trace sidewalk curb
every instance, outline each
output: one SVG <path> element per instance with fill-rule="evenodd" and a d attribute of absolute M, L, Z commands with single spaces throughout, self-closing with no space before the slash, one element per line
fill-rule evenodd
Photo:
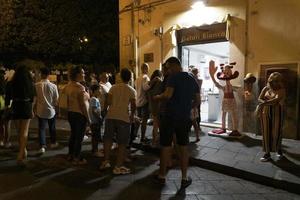
<path fill-rule="evenodd" d="M 212 162 L 205 160 L 193 158 L 191 157 L 189 162 L 193 165 L 210 170 L 212 170 L 220 173 L 239 178 L 250 181 L 279 189 L 280 189 L 293 193 L 300 194 L 300 184 L 295 183 L 284 180 L 279 180 L 265 176 L 257 174 L 243 170 L 228 166 L 213 162 Z M 133 143 L 133 147 L 141 150 L 159 155 L 159 148 L 154 148 L 148 145 L 143 145 L 135 143 Z"/>

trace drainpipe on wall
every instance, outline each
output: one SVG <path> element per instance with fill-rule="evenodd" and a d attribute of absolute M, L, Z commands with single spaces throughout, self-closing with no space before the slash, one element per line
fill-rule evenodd
<path fill-rule="evenodd" d="M 132 39 L 132 55 L 131 66 L 133 69 L 133 71 L 137 78 L 138 74 L 137 59 L 137 46 L 136 42 L 135 25 L 135 13 L 134 8 L 135 10 L 134 1 L 131 5 L 131 23 Z"/>
<path fill-rule="evenodd" d="M 249 39 L 248 35 L 249 31 L 249 2 L 250 4 L 249 0 L 247 0 L 246 3 L 246 8 L 245 25 L 245 62 L 244 60 L 245 74 L 247 74 L 249 72 L 248 67 L 248 60 L 249 56 L 248 53 Z"/>

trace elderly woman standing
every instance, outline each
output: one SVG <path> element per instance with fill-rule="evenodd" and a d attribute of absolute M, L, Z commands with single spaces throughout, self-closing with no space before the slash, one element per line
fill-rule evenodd
<path fill-rule="evenodd" d="M 80 82 L 84 82 L 85 75 L 84 71 L 80 66 L 75 66 L 70 69 L 69 73 L 69 77 L 70 81 L 65 87 L 64 91 L 67 96 L 68 119 L 71 129 L 71 134 L 69 140 L 69 159 L 76 165 L 86 164 L 86 160 L 80 157 L 82 141 L 84 136 L 87 125 L 90 124 L 90 119 L 88 110 L 89 106 L 89 95 L 85 89 L 85 88 Z"/>
<path fill-rule="evenodd" d="M 276 71 L 269 76 L 267 85 L 262 90 L 258 100 L 259 104 L 257 108 L 257 113 L 260 118 L 263 138 L 263 151 L 265 152 L 264 156 L 260 160 L 263 162 L 269 161 L 271 159 L 270 152 L 277 152 L 277 156 L 281 159 L 282 155 L 281 145 L 282 139 L 283 115 L 284 111 L 284 103 L 286 95 L 285 89 L 283 85 L 283 78 L 281 74 Z"/>

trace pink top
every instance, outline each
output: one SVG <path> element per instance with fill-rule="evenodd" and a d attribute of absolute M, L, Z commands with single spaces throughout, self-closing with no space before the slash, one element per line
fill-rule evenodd
<path fill-rule="evenodd" d="M 86 116 L 85 108 L 87 111 L 89 107 L 89 94 L 85 91 L 85 87 L 81 84 L 78 82 L 70 81 L 66 86 L 64 89 L 65 93 L 67 96 L 67 107 L 68 111 L 81 113 L 82 115 Z M 81 105 L 80 100 L 82 98 L 84 98 L 84 105 Z"/>

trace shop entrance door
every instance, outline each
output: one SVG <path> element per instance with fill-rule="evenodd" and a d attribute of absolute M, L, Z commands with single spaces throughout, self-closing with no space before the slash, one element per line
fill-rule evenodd
<path fill-rule="evenodd" d="M 203 80 L 203 82 L 200 94 L 201 94 L 201 123 L 214 126 L 219 126 L 221 123 L 221 103 L 222 95 L 219 91 L 215 86 L 212 81 L 209 74 L 209 61 L 214 60 L 217 66 L 222 63 L 225 64 L 229 63 L 229 41 L 220 42 L 201 44 L 189 45 L 185 45 L 181 47 L 181 56 L 182 64 L 184 71 L 189 71 L 189 66 L 193 66 L 197 68 L 199 72 L 199 78 Z"/>

